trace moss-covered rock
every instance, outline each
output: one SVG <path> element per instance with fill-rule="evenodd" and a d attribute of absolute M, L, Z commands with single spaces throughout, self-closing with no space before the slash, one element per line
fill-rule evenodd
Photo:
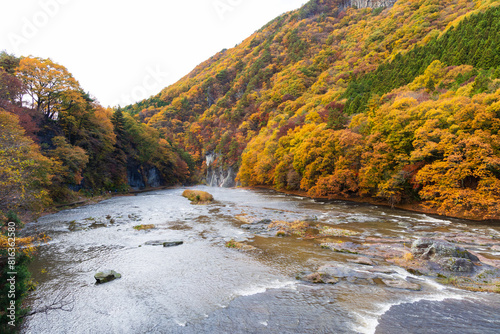
<path fill-rule="evenodd" d="M 121 278 L 121 274 L 120 274 L 113 270 L 105 270 L 95 274 L 94 277 L 96 280 L 96 284 L 100 284 L 109 282 L 116 279 Z"/>

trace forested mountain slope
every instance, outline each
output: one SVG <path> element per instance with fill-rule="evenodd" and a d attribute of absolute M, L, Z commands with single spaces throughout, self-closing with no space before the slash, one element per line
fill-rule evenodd
<path fill-rule="evenodd" d="M 311 196 L 364 196 L 385 198 L 391 204 L 423 201 L 441 213 L 478 218 L 498 218 L 500 193 L 499 142 L 498 138 L 500 45 L 498 41 L 500 16 L 498 1 L 433 0 L 367 1 L 312 0 L 299 10 L 281 15 L 234 48 L 222 51 L 200 65 L 185 77 L 156 96 L 124 109 L 189 152 L 199 166 L 203 166 L 206 155 L 216 152 L 215 165 L 224 168 L 233 167 L 239 170 L 238 179 L 244 185 L 271 185 L 281 189 L 308 191 Z"/>

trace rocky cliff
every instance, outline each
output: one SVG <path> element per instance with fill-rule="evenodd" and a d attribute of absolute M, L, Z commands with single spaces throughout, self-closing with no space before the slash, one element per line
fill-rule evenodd
<path fill-rule="evenodd" d="M 159 171 L 156 167 L 142 168 L 139 166 L 129 166 L 127 169 L 127 175 L 128 183 L 131 188 L 135 190 L 143 189 L 149 187 L 159 187 L 164 185 L 161 175 Z"/>
<path fill-rule="evenodd" d="M 207 185 L 214 187 L 220 187 L 229 188 L 237 186 L 237 182 L 235 181 L 237 174 L 233 167 L 223 168 L 222 166 L 218 166 L 214 163 L 219 155 L 215 153 L 209 153 L 206 157 L 207 172 L 206 181 Z"/>

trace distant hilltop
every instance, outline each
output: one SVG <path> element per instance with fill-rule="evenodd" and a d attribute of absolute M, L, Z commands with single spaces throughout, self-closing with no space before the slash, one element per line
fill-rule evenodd
<path fill-rule="evenodd" d="M 342 0 L 339 6 L 340 10 L 343 10 L 350 7 L 363 8 L 373 8 L 386 7 L 384 8 L 392 7 L 396 2 L 396 0 Z"/>

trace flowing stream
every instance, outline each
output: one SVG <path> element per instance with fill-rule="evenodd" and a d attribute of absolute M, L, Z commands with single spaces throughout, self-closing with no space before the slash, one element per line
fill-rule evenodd
<path fill-rule="evenodd" d="M 193 205 L 180 195 L 184 189 L 165 190 L 109 199 L 98 204 L 62 211 L 27 225 L 25 233 L 46 233 L 52 240 L 39 248 L 38 256 L 30 267 L 38 287 L 28 299 L 29 306 L 36 310 L 51 305 L 57 309 L 29 317 L 24 326 L 22 333 L 493 333 L 500 333 L 500 294 L 468 292 L 441 285 L 429 278 L 413 277 L 423 288 L 419 291 L 402 290 L 377 284 L 356 284 L 346 281 L 335 284 L 313 284 L 296 280 L 296 274 L 305 270 L 313 271 L 325 263 L 333 262 L 347 265 L 356 255 L 335 252 L 321 247 L 318 241 L 297 237 L 279 237 L 255 234 L 241 227 L 242 223 L 236 216 L 289 221 L 306 219 L 328 226 L 352 229 L 360 233 L 362 238 L 403 238 L 414 239 L 425 233 L 448 231 L 500 236 L 500 228 L 461 220 L 439 218 L 382 207 L 342 202 L 317 202 L 310 199 L 284 195 L 273 191 L 195 187 L 212 193 L 217 202 L 209 205 Z M 112 269 L 122 274 L 121 278 L 105 284 L 95 285 L 94 273 L 106 269 Z M 225 247 L 225 243 L 232 239 L 257 247 L 252 251 L 241 251 Z M 156 240 L 181 240 L 185 243 L 176 247 L 148 246 L 147 242 Z M 396 266 L 391 276 L 402 279 L 412 275 Z M 139 231 L 132 227 L 154 223 L 155 229 Z M 483 253 L 491 258 L 500 259 L 500 253 L 484 249 Z"/>

